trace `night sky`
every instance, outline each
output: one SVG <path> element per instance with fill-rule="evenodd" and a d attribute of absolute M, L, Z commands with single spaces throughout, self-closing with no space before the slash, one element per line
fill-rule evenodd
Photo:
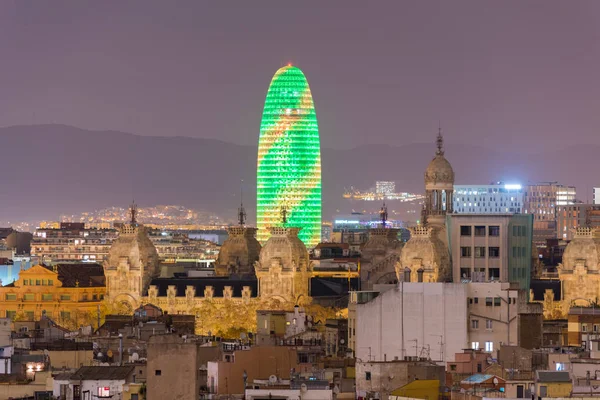
<path fill-rule="evenodd" d="M 240 1 L 236 2 L 166 1 L 42 1 L 7 0 L 0 2 L 0 126 L 57 122 L 91 129 L 113 129 L 145 135 L 214 138 L 242 144 L 257 144 L 263 98 L 276 69 L 291 61 L 306 73 L 313 92 L 324 147 L 347 148 L 370 143 L 405 144 L 432 141 L 440 120 L 449 142 L 477 144 L 508 152 L 516 145 L 534 153 L 575 143 L 600 143 L 600 2 L 596 1 L 350 1 Z"/>

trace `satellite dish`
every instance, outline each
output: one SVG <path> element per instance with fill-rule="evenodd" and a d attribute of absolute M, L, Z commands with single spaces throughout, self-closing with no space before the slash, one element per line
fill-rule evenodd
<path fill-rule="evenodd" d="M 308 388 L 306 384 L 304 383 L 302 383 L 300 387 L 300 391 L 303 393 L 307 392 L 308 390 Z"/>
<path fill-rule="evenodd" d="M 104 357 L 102 356 L 104 356 L 102 352 L 100 352 L 97 354 L 97 358 L 100 359 Z"/>
<path fill-rule="evenodd" d="M 278 379 L 276 375 L 270 375 L 269 378 L 269 383 L 273 384 L 277 383 Z"/>

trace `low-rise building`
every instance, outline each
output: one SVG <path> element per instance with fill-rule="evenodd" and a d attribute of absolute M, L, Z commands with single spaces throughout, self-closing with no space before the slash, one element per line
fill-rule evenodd
<path fill-rule="evenodd" d="M 535 396 L 539 398 L 561 398 L 570 397 L 572 392 L 573 386 L 572 380 L 569 372 L 563 371 L 555 372 L 557 371 L 536 371 L 535 380 Z"/>
<path fill-rule="evenodd" d="M 250 400 L 277 399 L 286 400 L 329 400 L 333 399 L 333 390 L 331 389 L 327 380 L 321 380 L 314 378 L 312 379 L 302 379 L 280 380 L 271 379 L 255 380 L 249 384 L 245 391 L 245 399 Z"/>
<path fill-rule="evenodd" d="M 53 395 L 62 399 L 69 400 L 75 400 L 99 398 L 123 398 L 123 394 L 126 385 L 133 382 L 135 371 L 135 366 L 89 366 L 87 367 L 82 367 L 70 374 L 60 374 L 54 378 L 53 389 Z"/>

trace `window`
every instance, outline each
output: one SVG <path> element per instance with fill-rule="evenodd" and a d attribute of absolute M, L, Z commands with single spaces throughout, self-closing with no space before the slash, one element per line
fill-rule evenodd
<path fill-rule="evenodd" d="M 109 397 L 110 395 L 110 388 L 108 387 L 98 387 L 98 397 Z"/>
<path fill-rule="evenodd" d="M 475 350 L 478 350 L 479 348 L 479 342 L 472 342 L 471 344 L 471 348 Z"/>
<path fill-rule="evenodd" d="M 456 371 L 456 366 L 455 364 L 451 364 L 450 366 L 450 370 L 452 371 Z"/>
<path fill-rule="evenodd" d="M 587 326 L 586 324 L 582 324 L 582 328 L 581 326 L 582 330 L 581 331 L 583 332 L 587 332 Z"/>
<path fill-rule="evenodd" d="M 60 296 L 60 300 L 71 300 L 71 295 L 65 294 L 61 294 Z"/>
<path fill-rule="evenodd" d="M 365 379 L 369 381 L 371 380 L 371 372 L 367 371 L 365 374 Z"/>
<path fill-rule="evenodd" d="M 483 364 L 479 363 L 477 365 L 477 372 L 480 373 L 482 372 L 482 365 Z"/>
<path fill-rule="evenodd" d="M 8 318 L 12 320 L 14 320 L 16 316 L 16 311 L 7 310 L 6 313 L 6 318 Z"/>
<path fill-rule="evenodd" d="M 23 281 L 23 285 L 25 286 L 29 285 L 29 280 L 25 279 Z"/>
<path fill-rule="evenodd" d="M 32 293 L 25 293 L 23 296 L 23 300 L 29 301 L 33 301 L 35 299 L 35 295 Z"/>
<path fill-rule="evenodd" d="M 82 297 L 82 301 L 86 301 L 88 300 L 88 296 L 87 294 L 83 294 Z"/>
<path fill-rule="evenodd" d="M 461 257 L 471 257 L 471 247 L 461 247 Z"/>
<path fill-rule="evenodd" d="M 42 294 L 42 301 L 52 301 L 53 299 L 53 295 L 51 294 Z"/>
<path fill-rule="evenodd" d="M 65 320 L 69 320 L 70 318 L 70 312 L 66 311 L 61 311 L 60 314 L 61 319 Z"/>
<path fill-rule="evenodd" d="M 556 371 L 565 371 L 565 363 L 560 363 L 558 362 L 554 365 L 556 365 Z"/>
<path fill-rule="evenodd" d="M 481 258 L 485 257 L 486 249 L 485 247 L 477 246 L 473 249 L 475 249 L 475 257 L 477 258 Z"/>
<path fill-rule="evenodd" d="M 498 268 L 489 268 L 488 270 L 489 276 L 489 280 L 492 281 L 496 281 L 500 279 L 500 269 Z"/>
<path fill-rule="evenodd" d="M 470 280 L 471 278 L 471 269 L 467 267 L 460 269 L 460 275 L 461 279 L 466 280 Z"/>
<path fill-rule="evenodd" d="M 475 226 L 475 236 L 485 236 L 486 234 L 486 230 L 485 226 Z"/>
<path fill-rule="evenodd" d="M 38 286 L 42 285 L 41 284 L 41 279 L 40 281 L 39 279 L 35 281 L 35 285 Z"/>
<path fill-rule="evenodd" d="M 135 394 L 131 394 L 130 396 L 130 400 L 139 400 L 139 397 L 137 393 Z"/>
<path fill-rule="evenodd" d="M 488 320 L 490 319 L 486 320 L 486 329 L 491 330 L 492 328 L 492 320 Z"/>
<path fill-rule="evenodd" d="M 489 257 L 492 258 L 498 258 L 499 256 L 499 247 L 489 247 Z"/>
<path fill-rule="evenodd" d="M 417 272 L 417 278 L 418 282 L 423 282 L 423 279 L 424 271 L 421 267 Z"/>
<path fill-rule="evenodd" d="M 5 300 L 15 300 L 17 299 L 16 294 L 12 293 L 7 293 L 5 296 Z"/>
<path fill-rule="evenodd" d="M 474 303 L 477 304 L 478 304 L 478 297 L 475 297 L 474 299 Z"/>
<path fill-rule="evenodd" d="M 93 300 L 97 300 L 98 297 L 97 294 L 93 294 L 92 297 Z"/>
<path fill-rule="evenodd" d="M 471 328 L 473 329 L 477 329 L 479 328 L 479 324 L 477 323 L 480 322 L 476 319 L 472 319 L 471 322 Z"/>
<path fill-rule="evenodd" d="M 34 312 L 32 311 L 27 311 L 23 314 L 25 314 L 25 320 L 30 321 L 34 321 Z"/>
<path fill-rule="evenodd" d="M 494 306 L 500 306 L 501 304 L 501 298 L 499 297 L 495 297 L 494 300 Z"/>
<path fill-rule="evenodd" d="M 593 326 L 593 332 L 596 333 L 598 332 L 598 326 L 599 325 L 595 324 Z"/>
<path fill-rule="evenodd" d="M 162 375 L 162 371 L 160 370 L 155 370 L 155 376 L 160 376 Z"/>
<path fill-rule="evenodd" d="M 492 298 L 490 297 L 486 297 L 486 306 L 492 306 L 493 302 Z"/>
<path fill-rule="evenodd" d="M 53 281 L 54 280 L 50 279 L 48 281 L 48 286 L 53 286 Z"/>
<path fill-rule="evenodd" d="M 489 236 L 499 236 L 500 231 L 500 227 L 498 226 L 489 226 L 488 228 L 488 232 Z"/>
<path fill-rule="evenodd" d="M 471 231 L 472 227 L 470 226 L 461 226 L 460 228 L 461 236 L 471 236 Z"/>
<path fill-rule="evenodd" d="M 485 351 L 488 352 L 492 352 L 493 350 L 493 342 L 489 341 L 486 341 L 485 344 Z"/>

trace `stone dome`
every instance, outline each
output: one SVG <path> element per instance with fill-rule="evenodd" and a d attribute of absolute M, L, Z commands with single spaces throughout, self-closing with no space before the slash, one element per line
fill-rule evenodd
<path fill-rule="evenodd" d="M 383 258 L 388 256 L 390 252 L 401 249 L 401 245 L 397 238 L 398 233 L 398 229 L 388 228 L 377 228 L 369 230 L 369 238 L 362 248 L 361 250 L 362 258 L 368 262 L 373 262 L 380 258 Z"/>
<path fill-rule="evenodd" d="M 411 270 L 414 277 L 419 269 L 431 275 L 434 280 L 440 282 L 451 281 L 450 259 L 448 250 L 446 246 L 439 238 L 435 229 L 420 226 L 411 228 L 411 237 L 405 244 L 400 255 L 400 261 L 397 267 L 397 274 L 400 281 L 401 275 L 407 269 Z"/>
<path fill-rule="evenodd" d="M 144 271 L 144 275 L 151 277 L 155 277 L 159 275 L 158 264 L 158 254 L 154 245 L 148 236 L 144 227 L 136 225 L 128 225 L 123 227 L 118 238 L 113 243 L 109 251 L 105 264 L 107 269 L 116 269 L 125 257 L 129 263 L 129 269 L 134 270 L 140 270 Z"/>
<path fill-rule="evenodd" d="M 438 152 L 438 153 L 429 164 L 426 169 L 425 174 L 425 184 L 448 184 L 453 185 L 455 177 L 453 169 L 451 165 L 444 156 L 443 153 Z"/>
<path fill-rule="evenodd" d="M 567 245 L 563 254 L 562 267 L 563 270 L 573 270 L 577 264 L 583 261 L 585 267 L 589 270 L 598 270 L 598 265 L 600 260 L 599 255 L 600 238 L 598 236 L 600 232 L 594 230 L 590 228 L 578 228 L 573 239 Z"/>
<path fill-rule="evenodd" d="M 223 243 L 221 247 L 215 264 L 217 275 L 225 275 L 231 272 L 241 274 L 252 274 L 254 262 L 258 261 L 261 250 L 261 246 L 255 236 L 257 229 L 248 227 L 238 226 L 227 229 L 229 236 Z"/>
<path fill-rule="evenodd" d="M 298 237 L 299 228 L 288 228 L 274 227 L 270 229 L 271 235 L 260 252 L 259 259 L 259 264 L 258 268 L 263 269 L 268 269 L 274 260 L 278 260 L 284 270 L 294 268 L 306 268 L 309 264 L 309 254 L 305 245 Z"/>

